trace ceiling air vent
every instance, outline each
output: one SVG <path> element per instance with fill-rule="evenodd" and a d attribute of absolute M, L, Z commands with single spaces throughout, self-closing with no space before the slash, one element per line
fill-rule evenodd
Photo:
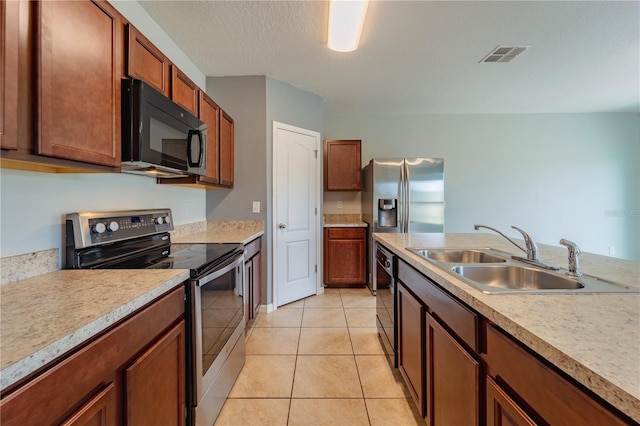
<path fill-rule="evenodd" d="M 505 63 L 512 61 L 515 57 L 519 55 L 529 48 L 530 46 L 526 45 L 512 46 L 501 46 L 503 45 L 497 47 L 490 53 L 479 62 L 483 62 L 496 63 L 496 62 Z"/>

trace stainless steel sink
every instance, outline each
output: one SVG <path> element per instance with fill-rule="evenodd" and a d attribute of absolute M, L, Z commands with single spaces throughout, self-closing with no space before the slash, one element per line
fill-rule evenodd
<path fill-rule="evenodd" d="M 451 263 L 497 263 L 506 262 L 506 258 L 489 252 L 490 249 L 432 249 L 408 248 L 408 250 L 413 252 L 426 259 L 442 262 Z"/>
<path fill-rule="evenodd" d="M 413 247 L 407 249 L 443 270 L 455 275 L 465 282 L 486 294 L 583 294 L 606 293 L 640 293 L 640 289 L 596 277 L 585 275 L 577 278 L 566 275 L 566 270 L 553 271 L 528 265 L 513 258 L 510 253 L 490 248 L 456 249 L 432 248 L 417 248 Z"/>
<path fill-rule="evenodd" d="M 584 284 L 570 277 L 547 271 L 530 267 L 510 265 L 506 266 L 490 266 L 486 265 L 480 266 L 466 266 L 453 266 L 452 271 L 473 282 L 480 285 L 485 289 L 530 290 L 572 290 L 584 288 Z"/>

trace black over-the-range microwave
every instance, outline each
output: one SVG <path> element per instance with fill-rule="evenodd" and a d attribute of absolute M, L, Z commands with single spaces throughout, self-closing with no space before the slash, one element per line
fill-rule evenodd
<path fill-rule="evenodd" d="M 122 79 L 122 172 L 148 175 L 158 177 L 181 177 L 189 175 L 206 175 L 207 130 L 206 125 L 191 113 L 166 97 L 143 81 L 136 79 Z"/>

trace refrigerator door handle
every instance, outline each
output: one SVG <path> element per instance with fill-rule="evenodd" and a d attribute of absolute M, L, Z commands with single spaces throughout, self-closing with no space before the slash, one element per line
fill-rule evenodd
<path fill-rule="evenodd" d="M 410 193 L 410 181 L 409 168 L 405 160 L 403 166 L 405 170 L 404 174 L 405 196 L 405 207 L 404 232 L 407 233 L 409 232 L 410 217 L 410 198 L 411 200 Z"/>
<path fill-rule="evenodd" d="M 400 233 L 405 233 L 405 210 L 406 206 L 405 199 L 406 194 L 405 193 L 405 165 L 403 160 L 401 167 L 400 168 L 399 197 L 398 210 L 399 211 L 398 218 L 399 224 L 398 228 Z"/>

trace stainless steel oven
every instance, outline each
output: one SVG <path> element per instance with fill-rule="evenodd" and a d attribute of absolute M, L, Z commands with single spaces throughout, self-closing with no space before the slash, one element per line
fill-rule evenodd
<path fill-rule="evenodd" d="M 387 354 L 393 357 L 393 363 L 394 367 L 398 367 L 397 350 L 397 321 L 396 312 L 397 294 L 396 283 L 394 273 L 396 261 L 396 257 L 390 252 L 377 242 L 375 244 L 375 256 L 376 262 L 374 266 L 374 279 L 377 287 L 376 302 L 376 315 L 378 332 L 384 348 Z"/>
<path fill-rule="evenodd" d="M 186 425 L 212 425 L 223 405 L 245 361 L 245 325 L 243 295 L 244 277 L 244 246 L 240 244 L 171 244 L 169 231 L 173 229 L 173 219 L 169 209 L 118 212 L 80 213 L 69 213 L 66 218 L 66 268 L 91 269 L 190 269 L 190 278 L 186 285 L 185 317 L 186 327 L 185 367 L 186 377 Z"/>
<path fill-rule="evenodd" d="M 192 327 L 195 338 L 194 356 L 195 378 L 195 397 L 194 401 L 196 405 L 195 424 L 211 426 L 219 413 L 245 361 L 245 340 L 244 331 L 245 327 L 243 295 L 244 271 L 244 256 L 240 252 L 206 275 L 191 280 L 191 287 L 194 318 Z"/>

